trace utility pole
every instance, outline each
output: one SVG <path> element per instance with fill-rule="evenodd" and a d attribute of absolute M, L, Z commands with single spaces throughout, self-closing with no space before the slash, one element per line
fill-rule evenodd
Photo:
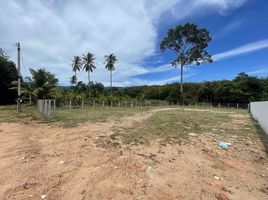
<path fill-rule="evenodd" d="M 17 90 L 18 94 L 17 101 L 17 112 L 21 112 L 21 79 L 20 64 L 20 43 L 18 43 L 20 42 L 16 43 L 17 49 L 17 62 L 18 78 L 18 86 Z"/>

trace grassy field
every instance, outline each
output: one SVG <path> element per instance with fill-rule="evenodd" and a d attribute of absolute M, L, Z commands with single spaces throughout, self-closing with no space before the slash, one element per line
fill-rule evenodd
<path fill-rule="evenodd" d="M 85 107 L 84 109 L 78 108 L 74 109 L 64 108 L 58 108 L 52 111 L 52 116 L 51 120 L 47 121 L 44 118 L 37 110 L 36 106 L 22 106 L 22 112 L 18 113 L 16 111 L 16 106 L 12 105 L 13 106 L 0 106 L 0 122 L 18 122 L 29 123 L 33 121 L 40 123 L 46 123 L 52 125 L 57 125 L 65 127 L 72 127 L 76 126 L 80 123 L 89 122 L 103 122 L 108 120 L 112 118 L 117 119 L 126 116 L 132 115 L 136 113 L 144 112 L 149 110 L 149 108 L 128 108 L 104 107 L 106 108 L 100 107 Z"/>
<path fill-rule="evenodd" d="M 181 108 L 177 110 L 171 110 L 158 112 L 154 114 L 149 118 L 141 122 L 135 123 L 131 129 L 127 127 L 123 128 L 115 128 L 113 133 L 107 140 L 110 146 L 116 146 L 118 140 L 119 140 L 126 144 L 150 144 L 150 142 L 157 139 L 164 143 L 175 143 L 193 136 L 197 136 L 201 134 L 209 133 L 215 135 L 219 135 L 226 138 L 230 138 L 230 136 L 237 136 L 242 139 L 248 137 L 248 132 L 252 136 L 252 132 L 256 139 L 265 135 L 257 122 L 248 117 L 248 113 L 247 110 L 238 110 L 216 109 L 205 110 L 197 109 L 185 109 Z"/>

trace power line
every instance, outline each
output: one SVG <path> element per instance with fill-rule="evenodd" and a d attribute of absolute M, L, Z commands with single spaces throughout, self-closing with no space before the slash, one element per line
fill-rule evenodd
<path fill-rule="evenodd" d="M 16 46 L 16 43 L 4 42 L 0 42 L 0 46 L 2 47 L 3 46 L 8 47 L 12 47 Z"/>

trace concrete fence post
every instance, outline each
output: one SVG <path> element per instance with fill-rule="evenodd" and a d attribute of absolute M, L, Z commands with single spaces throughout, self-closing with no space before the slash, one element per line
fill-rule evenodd
<path fill-rule="evenodd" d="M 70 99 L 69 103 L 69 107 L 71 110 L 72 106 L 72 101 Z"/>

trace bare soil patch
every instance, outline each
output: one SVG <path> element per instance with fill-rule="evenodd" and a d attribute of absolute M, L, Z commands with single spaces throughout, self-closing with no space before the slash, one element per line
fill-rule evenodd
<path fill-rule="evenodd" d="M 18 123 L 0 123 L 0 136 L 1 140 L 0 151 L 0 199 L 53 199 L 75 200 L 98 199 L 258 199 L 263 200 L 268 198 L 268 165 L 267 154 L 263 141 L 253 129 L 252 121 L 246 113 L 212 113 L 215 114 L 227 114 L 231 118 L 210 130 L 197 127 L 203 133 L 191 134 L 187 138 L 164 140 L 155 138 L 146 145 L 127 144 L 120 138 L 113 140 L 118 143 L 115 147 L 100 145 L 100 141 L 106 142 L 118 129 L 125 134 L 133 134 L 132 130 L 142 130 L 146 122 L 149 126 L 157 121 L 150 121 L 151 118 L 161 119 L 157 115 L 181 110 L 165 109 L 154 109 L 146 112 L 134 114 L 126 117 L 100 122 L 83 123 L 77 127 L 65 128 L 33 123 L 28 124 Z M 191 127 L 187 133 L 191 133 L 196 127 L 183 121 L 175 121 L 172 126 Z M 226 150 L 220 149 L 217 144 L 221 140 L 227 140 L 233 144 Z M 145 129 L 144 134 L 149 130 Z M 188 129 L 184 127 L 184 132 Z"/>

